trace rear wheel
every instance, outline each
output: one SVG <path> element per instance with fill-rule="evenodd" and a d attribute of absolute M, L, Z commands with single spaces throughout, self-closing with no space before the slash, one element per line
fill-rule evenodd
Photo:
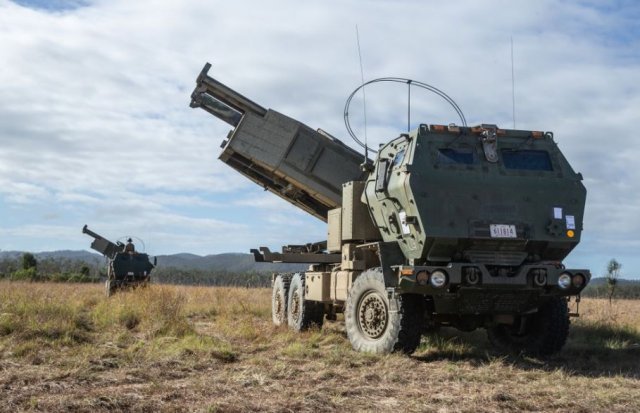
<path fill-rule="evenodd" d="M 107 279 L 105 283 L 105 294 L 108 298 L 109 297 L 113 295 L 116 289 L 115 277 L 114 276 L 113 261 L 110 261 L 108 266 L 107 273 Z"/>
<path fill-rule="evenodd" d="M 287 296 L 290 279 L 290 275 L 286 274 L 278 274 L 273 282 L 272 293 L 272 320 L 274 325 L 279 326 L 283 325 L 287 323 Z"/>
<path fill-rule="evenodd" d="M 562 297 L 553 297 L 538 308 L 538 312 L 530 315 L 519 317 L 513 325 L 498 325 L 488 328 L 488 337 L 493 346 L 502 351 L 524 353 L 532 355 L 550 355 L 561 350 L 565 343 L 568 335 L 570 323 L 566 299 Z"/>
<path fill-rule="evenodd" d="M 421 336 L 425 308 L 423 296 L 408 294 L 402 295 L 389 299 L 385 286 L 383 274 L 381 268 L 377 268 L 366 271 L 357 278 L 354 283 L 347 299 L 345 311 L 345 322 L 347 333 L 353 348 L 358 351 L 377 353 L 388 353 L 394 351 L 400 351 L 407 354 L 413 353 L 419 344 Z"/>
<path fill-rule="evenodd" d="M 313 301 L 305 300 L 304 295 L 305 290 L 304 286 L 305 282 L 305 278 L 304 274 L 298 273 L 293 275 L 289 288 L 287 308 L 288 316 L 288 325 L 295 331 L 303 331 L 308 329 L 314 325 L 321 327 L 323 323 L 324 315 L 324 308 L 322 303 Z"/>
<path fill-rule="evenodd" d="M 107 297 L 109 297 L 113 295 L 115 291 L 115 286 L 110 279 L 106 279 L 108 280 L 105 283 L 105 293 Z"/>

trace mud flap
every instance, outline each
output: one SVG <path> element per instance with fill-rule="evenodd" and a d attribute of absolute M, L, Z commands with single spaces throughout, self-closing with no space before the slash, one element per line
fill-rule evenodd
<path fill-rule="evenodd" d="M 377 242 L 378 254 L 384 277 L 385 287 L 388 288 L 398 286 L 398 279 L 396 273 L 392 268 L 392 266 L 403 265 L 405 262 L 405 258 L 403 253 L 397 242 Z"/>

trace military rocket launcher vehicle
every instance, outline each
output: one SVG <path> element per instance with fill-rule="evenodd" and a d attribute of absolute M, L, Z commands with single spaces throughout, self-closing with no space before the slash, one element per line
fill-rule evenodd
<path fill-rule="evenodd" d="M 300 331 L 343 313 L 348 336 L 355 350 L 379 353 L 398 351 L 411 353 L 418 347 L 422 333 L 440 326 L 455 327 L 465 332 L 484 327 L 497 350 L 546 355 L 559 351 L 566 341 L 571 316 L 577 316 L 578 297 L 592 277 L 588 269 L 567 269 L 561 262 L 581 240 L 586 193 L 581 174 L 575 172 L 559 149 L 551 132 L 511 130 L 487 123 L 473 127 L 423 124 L 409 133 L 402 133 L 381 147 L 373 163 L 323 130 L 316 130 L 271 109 L 265 109 L 210 77 L 208 63 L 198 77 L 190 106 L 202 108 L 234 127 L 222 145 L 220 159 L 259 185 L 328 223 L 327 240 L 303 245 L 287 245 L 278 253 L 264 247 L 252 251 L 257 261 L 309 263 L 308 272 L 273 275 L 272 308 L 273 322 Z M 573 296 L 576 312 L 570 312 L 568 304 Z"/>
<path fill-rule="evenodd" d="M 108 260 L 107 277 L 105 284 L 105 291 L 108 298 L 115 292 L 120 289 L 135 287 L 146 285 L 150 282 L 151 271 L 156 266 L 156 259 L 151 263 L 148 254 L 137 252 L 130 237 L 127 244 L 118 241 L 114 243 L 89 229 L 86 224 L 81 231 L 95 239 L 91 242 L 91 248 L 105 256 Z"/>

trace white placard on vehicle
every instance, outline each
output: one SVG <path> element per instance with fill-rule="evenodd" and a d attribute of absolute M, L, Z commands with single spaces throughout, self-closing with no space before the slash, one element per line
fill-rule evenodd
<path fill-rule="evenodd" d="M 569 229 L 574 230 L 576 229 L 575 224 L 575 219 L 573 215 L 566 215 L 566 228 Z"/>
<path fill-rule="evenodd" d="M 563 217 L 563 209 L 560 207 L 554 207 L 553 210 L 554 219 L 562 219 Z"/>
<path fill-rule="evenodd" d="M 490 224 L 490 236 L 493 238 L 517 238 L 516 228 L 515 225 L 495 224 Z"/>

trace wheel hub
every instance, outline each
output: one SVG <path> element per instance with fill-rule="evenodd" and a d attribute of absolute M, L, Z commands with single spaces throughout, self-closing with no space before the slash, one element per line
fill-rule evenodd
<path fill-rule="evenodd" d="M 383 298 L 375 292 L 371 292 L 363 297 L 358 308 L 358 320 L 360 329 L 368 338 L 376 339 L 382 336 L 386 329 L 388 318 L 388 312 L 386 304 Z"/>
<path fill-rule="evenodd" d="M 290 312 L 292 316 L 293 320 L 297 321 L 299 319 L 300 307 L 300 298 L 296 291 L 295 290 L 292 299 Z"/>
<path fill-rule="evenodd" d="M 275 312 L 278 319 L 282 322 L 283 320 L 284 310 L 283 312 L 284 307 L 281 295 L 277 294 L 275 298 Z"/>

